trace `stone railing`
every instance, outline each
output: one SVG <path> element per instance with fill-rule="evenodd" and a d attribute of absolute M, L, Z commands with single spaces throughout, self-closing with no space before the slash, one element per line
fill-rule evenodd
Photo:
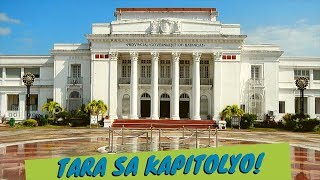
<path fill-rule="evenodd" d="M 170 78 L 159 78 L 158 82 L 159 81 L 158 83 L 160 84 L 164 84 L 171 85 L 172 83 L 172 79 Z"/>
<path fill-rule="evenodd" d="M 119 78 L 118 83 L 121 84 L 130 84 L 130 77 L 121 77 L 123 78 Z"/>
<path fill-rule="evenodd" d="M 68 77 L 68 84 L 82 84 L 83 82 L 83 78 L 81 77 Z"/>
<path fill-rule="evenodd" d="M 139 84 L 151 84 L 151 78 L 139 78 Z"/>
<path fill-rule="evenodd" d="M 250 79 L 250 84 L 253 86 L 263 87 L 264 85 L 264 79 Z"/>
<path fill-rule="evenodd" d="M 213 79 L 207 78 L 201 78 L 200 80 L 200 84 L 203 85 L 213 85 Z"/>
<path fill-rule="evenodd" d="M 192 82 L 191 78 L 180 78 L 179 80 L 179 84 L 182 85 L 191 85 L 192 83 Z"/>

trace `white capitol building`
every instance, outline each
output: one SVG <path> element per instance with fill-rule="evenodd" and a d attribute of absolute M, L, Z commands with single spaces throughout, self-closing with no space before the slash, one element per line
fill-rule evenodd
<path fill-rule="evenodd" d="M 157 119 L 182 119 L 187 118 L 197 120 L 210 118 L 219 119 L 219 113 L 227 105 L 237 104 L 247 112 L 257 114 L 259 118 L 263 118 L 265 114 L 273 114 L 278 120 L 286 113 L 294 113 L 299 111 L 299 93 L 294 82 L 297 77 L 304 76 L 309 79 L 309 84 L 305 93 L 305 111 L 312 117 L 320 117 L 320 57 L 282 57 L 283 52 L 279 46 L 266 44 L 256 45 L 248 45 L 244 43 L 247 36 L 240 33 L 240 24 L 224 24 L 217 20 L 218 13 L 215 8 L 117 8 L 115 14 L 115 20 L 110 23 L 96 23 L 92 25 L 92 33 L 86 36 L 88 43 L 72 44 L 54 44 L 51 54 L 46 56 L 14 55 L 0 55 L 0 115 L 8 118 L 13 117 L 18 120 L 26 119 L 26 88 L 21 79 L 25 72 L 32 72 L 36 77 L 34 84 L 31 88 L 31 114 L 41 113 L 41 106 L 48 101 L 53 100 L 60 103 L 66 110 L 73 110 L 95 99 L 104 101 L 108 106 L 108 114 L 111 120 L 116 119 L 136 119 L 140 118 Z"/>

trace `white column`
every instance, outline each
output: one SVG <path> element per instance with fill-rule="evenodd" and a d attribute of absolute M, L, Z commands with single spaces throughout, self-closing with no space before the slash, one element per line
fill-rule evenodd
<path fill-rule="evenodd" d="M 222 70 L 221 63 L 220 59 L 222 54 L 221 52 L 217 52 L 213 54 L 215 59 L 214 64 L 214 77 L 213 94 L 213 98 L 214 96 L 213 103 L 213 113 L 214 117 L 212 117 L 216 120 L 219 120 L 220 116 L 219 113 L 221 109 L 221 99 L 222 85 L 221 74 Z"/>
<path fill-rule="evenodd" d="M 20 116 L 19 114 L 19 119 L 25 120 L 26 116 L 26 112 L 25 108 L 26 104 L 26 94 L 24 93 L 20 94 L 19 95 L 19 112 Z"/>
<path fill-rule="evenodd" d="M 192 88 L 192 97 L 193 115 L 192 119 L 195 120 L 201 120 L 200 113 L 200 63 L 201 53 L 197 52 L 194 52 L 193 55 L 193 69 Z"/>
<path fill-rule="evenodd" d="M 24 73 L 24 68 L 21 68 L 20 78 L 22 78 L 25 72 Z M 24 84 L 21 79 L 20 84 L 20 85 L 24 85 Z"/>
<path fill-rule="evenodd" d="M 137 104 L 138 98 L 138 53 L 136 52 L 130 52 L 131 62 L 131 74 L 130 91 L 130 119 L 138 119 L 138 114 L 137 110 L 138 102 Z"/>
<path fill-rule="evenodd" d="M 315 112 L 315 97 L 316 96 L 312 95 L 307 98 L 308 100 L 307 109 L 308 107 L 308 113 L 310 116 L 310 118 L 314 118 L 316 117 Z"/>
<path fill-rule="evenodd" d="M 117 65 L 118 53 L 116 52 L 110 52 L 109 55 L 110 55 L 109 62 L 109 102 L 109 118 L 111 121 L 118 118 L 117 115 L 117 95 L 118 85 L 117 80 L 118 82 L 117 75 Z"/>
<path fill-rule="evenodd" d="M 7 96 L 4 92 L 0 92 L 0 105 L 1 103 L 0 110 L 0 117 L 5 116 L 6 116 L 7 106 L 7 101 L 6 96 Z"/>
<path fill-rule="evenodd" d="M 158 96 L 158 74 L 159 52 L 151 52 L 152 58 L 152 66 L 151 83 L 151 119 L 155 119 L 155 120 L 159 119 L 158 100 L 159 99 Z"/>
<path fill-rule="evenodd" d="M 173 106 L 172 111 L 171 115 L 172 113 L 171 119 L 175 120 L 179 120 L 180 119 L 179 114 L 179 78 L 179 64 L 180 54 L 182 53 L 174 52 L 172 54 L 172 65 L 173 70 L 172 79 L 172 104 Z"/>
<path fill-rule="evenodd" d="M 313 87 L 313 69 L 310 69 L 309 74 L 309 88 L 312 89 Z"/>
<path fill-rule="evenodd" d="M 3 66 L 2 71 L 2 85 L 4 85 L 6 77 L 6 70 Z"/>

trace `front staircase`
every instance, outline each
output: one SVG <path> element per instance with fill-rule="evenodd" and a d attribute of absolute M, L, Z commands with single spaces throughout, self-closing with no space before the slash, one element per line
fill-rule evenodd
<path fill-rule="evenodd" d="M 214 128 L 218 127 L 218 126 L 215 120 L 187 120 L 189 119 L 183 120 L 176 120 L 162 119 L 158 120 L 144 119 L 134 119 L 136 120 L 128 119 L 117 119 L 113 122 L 111 127 L 115 127 L 119 128 L 122 127 L 135 129 L 144 128 L 157 128 L 161 129 L 168 128 L 194 128 L 201 129 Z"/>

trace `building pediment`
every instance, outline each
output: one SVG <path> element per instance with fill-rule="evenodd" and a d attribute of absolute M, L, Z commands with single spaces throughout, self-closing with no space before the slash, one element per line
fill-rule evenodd
<path fill-rule="evenodd" d="M 126 20 L 122 20 L 114 21 L 109 24 L 93 24 L 93 28 L 92 33 L 95 34 L 225 34 L 240 35 L 240 26 L 236 24 L 230 24 L 228 25 L 222 24 L 218 21 L 189 20 L 176 18 L 160 18 L 156 19 L 148 19 L 144 20 L 138 19 Z"/>

